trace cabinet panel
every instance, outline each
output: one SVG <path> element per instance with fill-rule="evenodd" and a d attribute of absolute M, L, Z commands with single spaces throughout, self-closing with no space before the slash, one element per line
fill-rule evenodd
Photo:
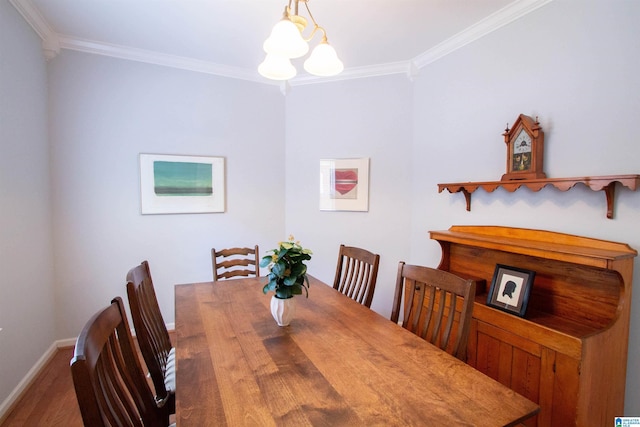
<path fill-rule="evenodd" d="M 540 405 L 541 410 L 538 416 L 524 423 L 528 426 L 559 426 L 576 425 L 576 401 L 579 389 L 580 361 L 568 356 L 546 348 L 540 348 L 537 344 L 478 320 L 474 320 L 473 337 L 469 342 L 469 363 L 483 373 Z"/>
<path fill-rule="evenodd" d="M 497 381 L 499 379 L 500 355 L 501 357 L 500 347 L 501 341 L 488 335 L 478 332 L 477 337 L 477 359 L 475 364 L 475 368 Z M 503 361 L 502 361 L 505 365 L 511 365 Z"/>
<path fill-rule="evenodd" d="M 619 281 L 617 273 L 597 267 L 589 266 L 578 266 L 567 263 L 560 263 L 540 258 L 494 250 L 481 249 L 463 245 L 456 245 L 450 249 L 449 271 L 464 277 L 477 277 L 487 280 L 487 286 L 490 286 L 496 264 L 503 264 L 536 271 L 535 281 L 531 291 L 528 309 L 549 313 L 568 321 L 575 321 L 584 328 L 591 328 L 586 333 L 605 327 L 615 318 L 620 296 Z M 599 304 L 592 304 L 595 299 Z M 553 299 L 548 298 L 553 294 Z"/>
<path fill-rule="evenodd" d="M 541 360 L 539 346 L 507 332 L 502 331 L 483 322 L 475 321 L 475 327 L 471 332 L 475 335 L 469 343 L 470 347 L 469 352 L 470 358 L 469 363 L 477 369 L 506 386 L 535 402 L 539 401 L 539 395 L 541 372 Z M 538 426 L 536 417 L 524 423 L 528 426 Z M 533 353 L 526 349 L 534 349 Z"/>
<path fill-rule="evenodd" d="M 539 401 L 539 392 L 541 368 L 541 358 L 514 347 L 513 355 L 511 382 L 510 388 L 535 402 Z"/>
<path fill-rule="evenodd" d="M 547 348 L 543 348 L 541 352 L 541 369 L 540 384 L 539 401 L 537 402 L 540 406 L 541 410 L 537 417 L 539 426 L 551 426 L 552 424 L 554 389 L 556 352 Z"/>
<path fill-rule="evenodd" d="M 558 353 L 556 356 L 555 369 L 555 377 L 553 394 L 552 425 L 562 426 L 575 425 L 576 421 L 576 403 L 579 387 L 579 361 Z"/>

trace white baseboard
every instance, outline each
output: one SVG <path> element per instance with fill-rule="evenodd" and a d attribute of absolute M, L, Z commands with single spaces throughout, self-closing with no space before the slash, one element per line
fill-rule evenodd
<path fill-rule="evenodd" d="M 53 357 L 58 348 L 69 347 L 75 346 L 76 338 L 67 338 L 69 339 L 58 340 L 51 344 L 51 345 L 29 371 L 22 380 L 9 395 L 0 405 L 0 424 L 2 424 L 9 411 L 35 379 L 45 366 L 49 360 Z M 170 332 L 175 328 L 175 324 L 167 324 L 167 328 Z"/>
<path fill-rule="evenodd" d="M 47 363 L 53 356 L 59 346 L 58 342 L 54 342 L 45 352 L 35 364 L 28 372 L 19 384 L 14 389 L 0 406 L 0 423 L 1 425 L 9 411 L 28 387 L 34 380 Z M 75 338 L 73 342 L 75 345 Z"/>
<path fill-rule="evenodd" d="M 75 346 L 77 339 L 78 338 L 67 338 L 69 339 L 59 340 L 55 342 L 56 348 L 73 347 Z"/>

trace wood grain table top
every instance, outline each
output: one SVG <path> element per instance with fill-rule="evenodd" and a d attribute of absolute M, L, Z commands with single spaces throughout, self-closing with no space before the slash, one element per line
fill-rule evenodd
<path fill-rule="evenodd" d="M 464 426 L 502 426 L 515 424 L 538 413 L 539 406 L 369 309 L 346 297 L 313 277 L 308 298 L 296 297 L 296 315 L 288 327 L 279 327 L 271 316 L 269 305 L 272 294 L 264 295 L 262 289 L 264 278 L 175 285 L 176 323 L 176 415 L 178 427 L 203 426 L 369 426 L 377 425 Z"/>

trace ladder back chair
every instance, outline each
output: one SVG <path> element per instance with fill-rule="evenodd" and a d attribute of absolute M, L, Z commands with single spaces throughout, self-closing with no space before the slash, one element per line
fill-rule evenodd
<path fill-rule="evenodd" d="M 158 304 L 148 262 L 146 261 L 128 271 L 126 278 L 126 285 L 130 311 L 139 347 L 153 383 L 156 395 L 156 399 L 159 403 L 168 407 L 169 413 L 175 413 L 175 350 L 172 345 L 168 331 Z"/>
<path fill-rule="evenodd" d="M 370 308 L 374 295 L 377 278 L 380 256 L 362 248 L 348 246 L 341 244 L 339 250 L 337 265 L 334 280 L 333 288 L 337 290 L 345 295 Z"/>
<path fill-rule="evenodd" d="M 392 309 L 391 320 L 397 324 L 399 318 L 400 310 L 404 294 L 404 315 L 401 326 L 460 359 L 466 361 L 466 351 L 475 294 L 475 281 L 467 280 L 448 272 L 423 266 L 411 265 L 400 262 L 398 268 L 394 301 Z"/>
<path fill-rule="evenodd" d="M 110 426 L 169 426 L 169 414 L 166 408 L 157 405 L 141 366 L 129 327 L 123 303 L 119 296 L 112 300 L 110 305 L 97 313 L 86 323 L 77 340 L 70 366 L 77 399 L 84 425 L 93 427 Z"/>
<path fill-rule="evenodd" d="M 211 252 L 213 270 L 213 280 L 215 281 L 237 277 L 259 277 L 259 248 L 257 244 L 254 248 L 247 247 L 239 248 L 233 248 L 218 250 L 212 247 Z"/>

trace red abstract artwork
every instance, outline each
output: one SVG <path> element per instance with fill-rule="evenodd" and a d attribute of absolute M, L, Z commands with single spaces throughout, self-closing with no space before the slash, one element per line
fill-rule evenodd
<path fill-rule="evenodd" d="M 339 197 L 338 195 L 343 196 L 353 191 L 356 187 L 358 183 L 358 169 L 335 169 L 333 178 L 334 188 L 336 194 L 335 195 Z M 355 193 L 352 197 L 356 197 Z"/>

